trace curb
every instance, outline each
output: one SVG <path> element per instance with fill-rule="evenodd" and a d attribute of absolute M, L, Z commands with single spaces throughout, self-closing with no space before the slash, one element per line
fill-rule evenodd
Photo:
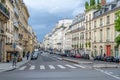
<path fill-rule="evenodd" d="M 93 64 L 93 62 L 80 61 L 70 59 L 62 58 L 62 60 L 63 60 L 74 63 L 79 64 Z"/>
<path fill-rule="evenodd" d="M 74 63 L 79 64 L 79 62 L 77 61 L 68 59 L 62 58 L 62 60 L 63 60 Z"/>

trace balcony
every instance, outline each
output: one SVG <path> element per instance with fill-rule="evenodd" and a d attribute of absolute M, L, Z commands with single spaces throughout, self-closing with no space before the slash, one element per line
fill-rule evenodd
<path fill-rule="evenodd" d="M 12 43 L 6 43 L 6 45 L 12 45 Z"/>
<path fill-rule="evenodd" d="M 9 20 L 10 16 L 10 14 L 8 10 L 7 11 L 7 7 L 6 9 L 5 7 L 0 1 L 0 19 L 5 20 Z"/>

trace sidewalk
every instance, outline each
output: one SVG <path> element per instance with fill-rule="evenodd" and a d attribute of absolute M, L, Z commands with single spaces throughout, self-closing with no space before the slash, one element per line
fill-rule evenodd
<path fill-rule="evenodd" d="M 0 72 L 9 71 L 9 70 L 13 70 L 20 67 L 21 66 L 29 61 L 30 60 L 26 60 L 26 58 L 22 58 L 24 59 L 20 62 L 18 62 L 16 68 L 14 68 L 12 67 L 12 63 L 11 62 L 9 63 L 0 63 Z"/>
<path fill-rule="evenodd" d="M 92 68 L 120 68 L 120 64 L 118 63 L 109 62 L 99 61 L 90 60 L 84 59 L 71 58 L 67 57 L 60 57 L 62 58 L 59 57 L 56 59 L 63 60 L 74 63 L 79 64 L 83 64 L 91 67 Z"/>

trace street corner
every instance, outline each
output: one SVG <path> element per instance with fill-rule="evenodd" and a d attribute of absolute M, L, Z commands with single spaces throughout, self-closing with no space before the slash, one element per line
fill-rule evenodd
<path fill-rule="evenodd" d="M 93 68 L 118 68 L 119 66 L 118 65 L 110 64 L 95 64 L 94 63 Z"/>
<path fill-rule="evenodd" d="M 65 58 L 62 58 L 62 60 L 74 63 L 78 64 L 80 63 L 76 60 L 69 59 Z"/>
<path fill-rule="evenodd" d="M 79 64 L 93 64 L 93 62 L 91 61 L 85 61 L 81 60 L 83 61 L 77 60 L 70 59 L 64 58 L 62 58 L 63 60 L 74 63 Z"/>

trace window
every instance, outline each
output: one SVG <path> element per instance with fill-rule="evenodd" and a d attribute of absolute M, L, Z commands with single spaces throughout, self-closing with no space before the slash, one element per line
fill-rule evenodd
<path fill-rule="evenodd" d="M 100 42 L 102 42 L 102 30 L 100 30 Z"/>
<path fill-rule="evenodd" d="M 94 42 L 96 42 L 96 30 L 94 33 Z"/>
<path fill-rule="evenodd" d="M 87 22 L 87 18 L 88 18 L 86 15 L 86 20 Z"/>
<path fill-rule="evenodd" d="M 86 29 L 87 31 L 87 26 L 88 26 L 86 23 Z"/>
<path fill-rule="evenodd" d="M 89 23 L 89 30 L 91 30 L 91 23 Z"/>
<path fill-rule="evenodd" d="M 110 24 L 110 16 L 107 16 L 107 24 Z"/>
<path fill-rule="evenodd" d="M 89 32 L 89 39 L 91 39 L 91 32 Z"/>
<path fill-rule="evenodd" d="M 102 21 L 103 23 L 102 17 L 100 20 L 100 26 L 104 25 L 103 24 Z"/>
<path fill-rule="evenodd" d="M 89 20 L 91 20 L 91 14 L 89 14 Z"/>
<path fill-rule="evenodd" d="M 110 28 L 107 28 L 107 41 L 110 41 Z"/>
<path fill-rule="evenodd" d="M 94 21 L 94 26 L 96 29 L 96 21 Z"/>

